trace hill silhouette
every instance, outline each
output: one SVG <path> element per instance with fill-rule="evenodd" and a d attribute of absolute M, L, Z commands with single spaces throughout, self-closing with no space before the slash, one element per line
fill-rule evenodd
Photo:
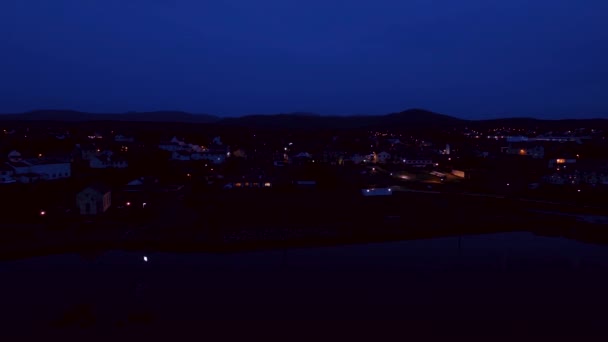
<path fill-rule="evenodd" d="M 163 122 L 172 123 L 215 124 L 228 127 L 232 126 L 271 129 L 390 129 L 443 129 L 453 127 L 465 127 L 490 128 L 503 126 L 518 127 L 549 127 L 558 129 L 564 127 L 587 127 L 608 128 L 608 119 L 600 119 L 545 120 L 530 118 L 512 118 L 481 120 L 466 120 L 422 109 L 409 109 L 400 112 L 381 115 L 325 116 L 320 114 L 299 112 L 278 114 L 258 114 L 224 118 L 207 114 L 194 114 L 178 111 L 133 112 L 119 114 L 101 113 L 90 113 L 68 110 L 41 110 L 18 114 L 8 114 L 0 115 L 0 121 L 42 121 L 65 122 L 113 121 L 134 122 Z"/>
<path fill-rule="evenodd" d="M 0 115 L 0 120 L 39 121 L 62 121 L 67 122 L 90 121 L 122 121 L 145 122 L 177 122 L 208 123 L 219 121 L 219 118 L 215 116 L 206 114 L 194 114 L 178 111 L 131 112 L 120 114 L 90 113 L 68 110 L 39 110 L 18 114 L 10 114 Z"/>

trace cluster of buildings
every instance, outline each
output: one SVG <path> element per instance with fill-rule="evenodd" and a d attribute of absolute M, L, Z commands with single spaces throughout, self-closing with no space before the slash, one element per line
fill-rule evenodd
<path fill-rule="evenodd" d="M 535 132 L 502 128 L 491 132 L 470 129 L 460 136 L 427 137 L 423 138 L 385 132 L 349 132 L 342 136 L 294 136 L 290 134 L 277 138 L 270 134 L 264 137 L 253 134 L 248 140 L 237 136 L 228 139 L 233 149 L 218 136 L 199 145 L 176 138 L 159 142 L 158 138 L 150 139 L 148 144 L 139 143 L 131 136 L 109 132 L 87 134 L 77 138 L 66 132 L 53 132 L 52 137 L 74 148 L 66 158 L 48 158 L 40 154 L 25 158 L 17 151 L 11 151 L 0 164 L 0 184 L 29 184 L 70 178 L 82 165 L 87 170 L 99 170 L 90 174 L 115 174 L 107 169 L 124 170 L 136 169 L 138 155 L 144 152 L 156 153 L 187 180 L 198 179 L 223 189 L 276 189 L 278 184 L 288 184 L 303 188 L 312 188 L 318 184 L 313 174 L 291 174 L 288 179 L 281 179 L 276 175 L 287 170 L 305 169 L 312 164 L 336 167 L 351 166 L 355 169 L 364 169 L 366 165 L 377 165 L 390 170 L 413 170 L 434 175 L 440 178 L 450 175 L 469 180 L 477 173 L 483 172 L 503 183 L 504 177 L 561 186 L 587 184 L 594 186 L 608 185 L 608 157 L 603 161 L 579 156 L 588 144 L 596 138 L 585 131 L 564 132 L 560 134 L 547 133 L 540 135 Z M 78 210 L 82 215 L 93 215 L 106 212 L 112 205 L 112 191 L 103 185 L 90 185 L 77 194 Z M 385 186 L 359 188 L 363 196 L 392 196 L 392 190 Z M 522 175 L 529 170 L 519 169 L 518 161 L 530 160 L 539 165 L 531 177 Z M 4 130 L 4 136 L 18 137 L 14 130 Z M 496 165 L 512 165 L 507 172 Z M 34 133 L 26 132 L 23 139 L 29 139 Z M 242 165 L 248 166 L 229 170 L 229 166 Z M 479 166 L 479 160 L 486 161 L 483 167 Z M 499 175 L 501 171 L 510 174 L 503 177 Z M 156 167 L 150 167 L 150 172 L 154 174 Z M 139 186 L 135 180 L 131 187 Z M 244 163 L 231 163 L 236 160 Z"/>
<path fill-rule="evenodd" d="M 223 145 L 220 137 L 216 137 L 214 138 L 210 147 L 206 147 L 185 142 L 174 137 L 169 141 L 160 143 L 158 147 L 162 150 L 171 152 L 171 160 L 182 161 L 199 161 L 206 160 L 214 164 L 222 164 L 230 154 L 229 147 Z"/>
<path fill-rule="evenodd" d="M 18 151 L 11 151 L 8 156 L 8 161 L 0 167 L 0 184 L 23 183 L 33 183 L 42 180 L 54 180 L 67 178 L 71 177 L 71 162 L 54 159 L 48 159 L 41 156 L 38 158 L 23 159 L 21 155 Z"/>

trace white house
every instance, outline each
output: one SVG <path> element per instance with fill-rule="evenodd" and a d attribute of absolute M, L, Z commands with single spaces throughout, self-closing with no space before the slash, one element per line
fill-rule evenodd
<path fill-rule="evenodd" d="M 77 205 L 81 215 L 98 215 L 107 211 L 111 205 L 111 193 L 109 189 L 101 185 L 95 185 L 85 188 L 84 190 L 77 194 Z"/>
<path fill-rule="evenodd" d="M 19 181 L 25 183 L 29 183 L 36 180 L 51 180 L 62 179 L 71 177 L 71 165 L 69 162 L 65 162 L 53 160 L 32 159 L 27 161 L 15 162 L 7 162 L 7 165 L 13 169 L 15 178 Z"/>
<path fill-rule="evenodd" d="M 89 167 L 93 169 L 105 169 L 109 168 L 120 169 L 128 168 L 128 163 L 126 160 L 112 157 L 112 155 L 101 155 L 92 157 L 89 161 Z"/>
<path fill-rule="evenodd" d="M 71 177 L 71 165 L 69 162 L 65 162 L 50 160 L 35 160 L 31 163 L 30 172 L 41 175 L 43 179 L 47 180 L 51 180 L 67 178 Z"/>
<path fill-rule="evenodd" d="M 190 150 L 190 146 L 185 143 L 185 142 L 180 140 L 175 137 L 174 137 L 168 142 L 162 142 L 159 146 L 160 149 L 172 152 L 175 151 L 185 151 Z"/>

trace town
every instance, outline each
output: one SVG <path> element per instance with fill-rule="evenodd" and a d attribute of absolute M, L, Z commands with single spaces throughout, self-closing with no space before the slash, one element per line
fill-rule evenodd
<path fill-rule="evenodd" d="M 434 126 L 423 129 L 397 125 L 391 129 L 306 127 L 302 128 L 209 123 L 12 121 L 0 122 L 0 190 L 4 198 L 2 209 L 2 255 L 6 257 L 77 249 L 149 248 L 229 250 L 233 248 L 258 248 L 299 244 L 340 243 L 529 229 L 542 226 L 556 228 L 549 234 L 565 234 L 575 225 L 605 224 L 606 195 L 608 191 L 608 150 L 605 127 L 578 127 L 575 122 L 561 122 L 562 130 L 524 123 L 509 126 L 509 122 Z"/>

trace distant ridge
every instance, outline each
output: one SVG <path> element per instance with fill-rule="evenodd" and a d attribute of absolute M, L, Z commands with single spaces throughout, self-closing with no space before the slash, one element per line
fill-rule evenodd
<path fill-rule="evenodd" d="M 219 121 L 219 118 L 215 116 L 206 114 L 192 114 L 179 111 L 165 111 L 143 112 L 130 112 L 122 114 L 90 113 L 68 110 L 39 110 L 18 114 L 8 114 L 0 115 L 0 120 L 9 121 L 21 120 L 24 121 L 60 121 L 69 122 L 92 121 L 123 121 L 146 122 L 177 122 L 208 123 Z"/>
<path fill-rule="evenodd" d="M 546 120 L 531 118 L 511 118 L 480 120 L 467 120 L 416 108 L 383 115 L 326 116 L 314 113 L 299 112 L 276 114 L 256 114 L 237 117 L 229 117 L 221 118 L 217 116 L 206 114 L 194 114 L 178 111 L 129 112 L 120 114 L 100 113 L 90 113 L 68 110 L 40 110 L 19 114 L 8 114 L 0 115 L 0 121 L 39 121 L 72 122 L 107 121 L 187 123 L 200 124 L 215 124 L 223 126 L 235 126 L 255 128 L 282 129 L 412 129 L 441 129 L 466 126 L 477 127 L 494 127 L 507 126 L 530 127 L 541 126 L 558 128 L 575 125 L 580 127 L 589 126 L 608 128 L 608 119 L 586 119 Z"/>

